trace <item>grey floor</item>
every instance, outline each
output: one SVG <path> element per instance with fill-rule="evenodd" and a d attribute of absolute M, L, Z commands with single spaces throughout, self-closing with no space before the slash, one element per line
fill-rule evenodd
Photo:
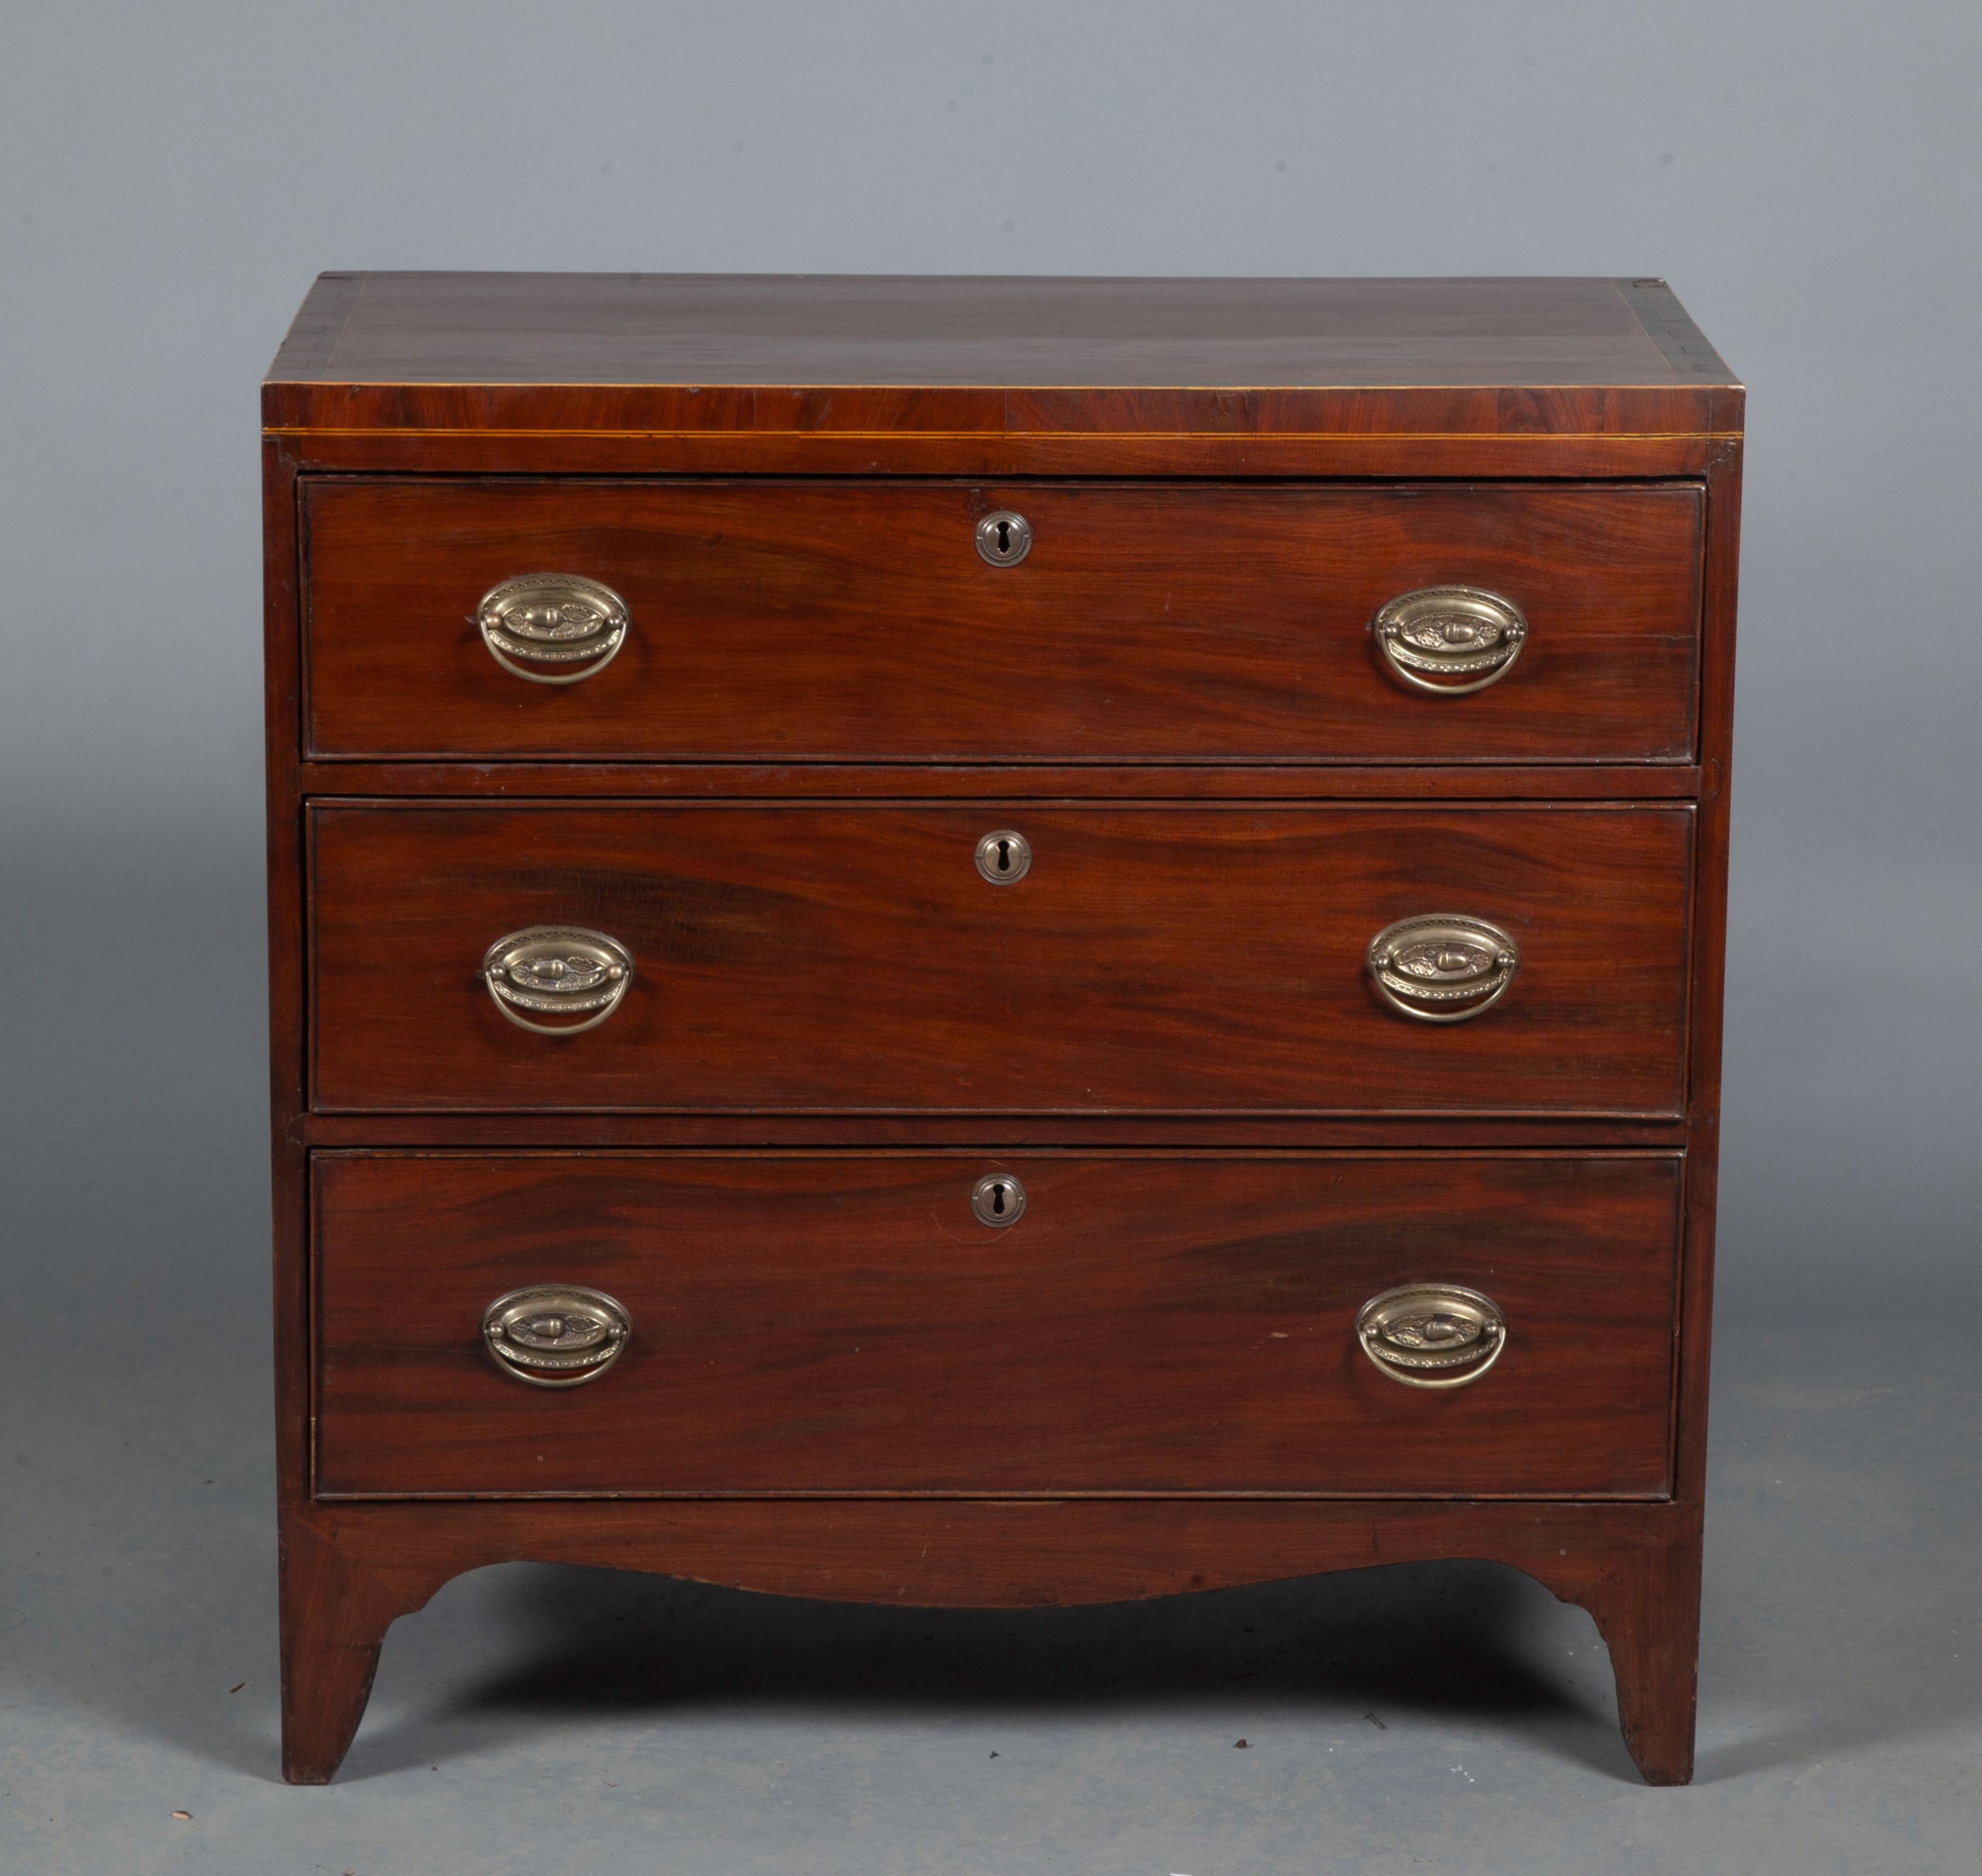
<path fill-rule="evenodd" d="M 217 1376 L 190 1348 L 132 1357 L 108 1386 L 82 1365 L 8 1363 L 0 1628 L 0 1868 L 39 1872 L 212 1871 L 1131 1872 L 1172 1876 L 1393 1868 L 1486 1871 L 1966 1871 L 1982 1867 L 1982 1659 L 1973 1612 L 1982 1400 L 1968 1340 L 1954 1334 L 1911 1351 L 1930 1379 L 1895 1385 L 1888 1334 L 1844 1326 L 1781 1335 L 1735 1322 L 1722 1365 L 1707 1574 L 1698 1783 L 1668 1792 L 1639 1785 L 1616 1734 L 1607 1661 L 1588 1618 L 1495 1565 L 1397 1568 L 1145 1604 L 1030 1614 L 924 1613 L 794 1602 L 601 1572 L 512 1565 L 460 1580 L 392 1631 L 369 1714 L 338 1782 L 318 1791 L 278 1783 L 269 1455 L 259 1374 Z"/>
<path fill-rule="evenodd" d="M 256 1011 L 224 986 L 254 972 L 252 875 L 186 876 L 183 860 L 125 853 L 99 868 L 106 917 L 72 903 L 55 926 L 76 980 L 101 986 L 90 1024 L 53 1001 L 8 1009 L 8 1106 L 0 1114 L 6 1314 L 0 1329 L 0 1871 L 110 1876 L 147 1871 L 393 1873 L 1045 1872 L 1226 1876 L 1342 1870 L 1962 1872 L 1982 1869 L 1982 1652 L 1974 1624 L 1982 1408 L 1972 1305 L 1831 1256 L 1800 1280 L 1794 1245 L 1762 1244 L 1767 1208 L 1731 1205 L 1716 1365 L 1698 1783 L 1662 1792 L 1640 1785 L 1617 1738 L 1608 1663 L 1590 1621 L 1514 1573 L 1483 1564 L 1403 1568 L 1144 1604 L 1025 1615 L 887 1611 L 802 1603 L 605 1573 L 517 1566 L 461 1579 L 392 1632 L 368 1717 L 334 1786 L 292 1791 L 277 1779 L 275 1600 Z M 210 965 L 214 994 L 161 998 L 107 933 L 132 929 L 109 900 L 148 897 L 159 953 Z"/>

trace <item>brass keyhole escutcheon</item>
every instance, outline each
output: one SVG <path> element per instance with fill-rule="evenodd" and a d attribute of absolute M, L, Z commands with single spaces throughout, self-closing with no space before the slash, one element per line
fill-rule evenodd
<path fill-rule="evenodd" d="M 995 829 L 983 835 L 977 843 L 975 857 L 976 868 L 986 881 L 995 885 L 1011 885 L 1026 876 L 1033 862 L 1033 851 L 1026 837 L 1014 829 Z"/>
<path fill-rule="evenodd" d="M 1028 1203 L 1026 1189 L 1015 1175 L 995 1172 L 980 1178 L 972 1189 L 970 1202 L 973 1213 L 982 1224 L 994 1228 L 1003 1228 L 1015 1224 L 1024 1214 Z"/>
<path fill-rule="evenodd" d="M 1025 559 L 1033 543 L 1033 530 L 1026 518 L 1014 511 L 1000 510 L 986 515 L 976 524 L 975 541 L 978 553 L 988 564 L 998 567 L 1013 566 Z"/>

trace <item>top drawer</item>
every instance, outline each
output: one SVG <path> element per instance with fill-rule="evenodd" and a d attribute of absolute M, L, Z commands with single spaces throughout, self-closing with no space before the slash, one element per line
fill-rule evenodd
<path fill-rule="evenodd" d="M 1703 499 L 1699 485 L 1256 485 L 730 481 L 317 481 L 303 492 L 307 749 L 321 757 L 826 761 L 1682 762 L 1693 755 Z M 497 663 L 476 621 L 483 597 L 505 582 L 546 571 L 600 582 L 623 600 L 628 619 L 616 656 L 577 682 L 534 682 Z M 1462 694 L 1426 694 L 1387 667 L 1372 622 L 1399 595 L 1457 585 L 1500 596 L 1526 620 L 1517 655 L 1495 681 Z M 1032 546 L 1015 564 L 993 565 L 977 550 L 977 523 L 1003 511 L 1026 518 Z M 550 677 L 585 669 L 584 661 L 519 665 Z"/>

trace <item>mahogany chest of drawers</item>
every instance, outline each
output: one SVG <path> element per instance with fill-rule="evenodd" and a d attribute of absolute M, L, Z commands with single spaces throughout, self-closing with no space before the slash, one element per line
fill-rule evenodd
<path fill-rule="evenodd" d="M 312 290 L 264 387 L 275 1269 L 285 1773 L 328 1780 L 357 1726 L 386 1627 L 461 1570 L 521 1557 L 610 1564 L 800 1596 L 962 1605 L 1050 1604 L 1156 1595 L 1405 1559 L 1497 1558 L 1592 1610 L 1612 1652 L 1626 1742 L 1651 1781 L 1690 1776 L 1700 1573 L 1742 391 L 1659 280 L 1147 280 L 327 275 Z"/>

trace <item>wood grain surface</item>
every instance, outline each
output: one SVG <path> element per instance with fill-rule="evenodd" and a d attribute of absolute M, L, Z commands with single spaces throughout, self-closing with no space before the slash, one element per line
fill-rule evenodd
<path fill-rule="evenodd" d="M 1592 1610 L 1612 1653 L 1625 1742 L 1655 1784 L 1691 1775 L 1711 1285 L 1743 390 L 1662 281 L 1005 281 L 348 274 L 320 279 L 264 387 L 273 1141 L 285 1776 L 328 1779 L 356 1728 L 386 1627 L 460 1571 L 524 1557 L 648 1570 L 781 1594 L 1005 1607 L 1156 1595 L 1422 1557 L 1496 1557 Z M 1428 1245 L 1509 1307 L 1509 1353 L 1478 1389 L 1418 1398 L 1343 1350 L 1358 1287 L 1417 1275 Z M 473 1340 L 482 1305 L 555 1258 L 633 1303 L 639 1333 L 619 1371 L 560 1401 L 499 1377 Z M 547 566 L 607 579 L 635 604 L 632 642 L 599 683 L 551 694 L 502 677 L 467 621 L 488 586 Z M 1466 703 L 1418 699 L 1382 674 L 1366 627 L 1394 589 L 1451 580 L 1502 586 L 1535 628 L 1510 679 Z M 500 1022 L 475 972 L 489 939 L 523 923 L 576 919 L 626 937 L 641 968 L 626 1007 L 592 1037 L 538 1042 Z M 1509 999 L 1480 1022 L 1431 1032 L 1375 1004 L 1361 970 L 1374 927 L 1427 909 L 1498 918 L 1526 960 Z M 1039 1208 L 1003 1235 L 956 1216 L 965 1174 L 1019 1168 Z M 996 504 L 1032 514 L 1040 543 L 1019 569 L 983 569 L 967 528 Z M 1025 828 L 1042 856 L 1022 887 L 983 886 L 968 853 L 993 826 Z"/>
<path fill-rule="evenodd" d="M 320 1155 L 314 1158 L 318 1493 L 1296 1491 L 1455 1496 L 1657 1494 L 1668 1483 L 1678 1158 L 778 1157 Z M 1403 1282 L 1438 1280 L 1484 1290 L 1506 1313 L 1507 1352 L 1478 1383 L 1444 1393 L 1391 1381 L 1358 1348 L 1353 1325 L 1362 1302 Z M 550 1392 L 502 1374 L 479 1341 L 483 1309 L 512 1288 L 547 1282 L 593 1285 L 626 1305 L 635 1329 L 626 1354 L 596 1383 Z M 988 1228 L 969 1209 L 972 1181 L 995 1168 L 1022 1178 L 1029 1202 L 1014 1226 Z"/>
<path fill-rule="evenodd" d="M 314 1104 L 324 1109 L 840 1109 L 1044 1113 L 1061 1109 L 1675 1113 L 1683 1096 L 1690 812 L 1683 808 L 999 809 L 959 808 L 342 806 L 312 812 Z M 1427 1025 L 1386 1008 L 1367 980 L 1366 947 L 1379 930 L 1410 915 L 1462 912 L 1491 921 L 1512 937 L 1524 961 L 1498 1005 L 1460 1025 Z M 487 946 L 523 927 L 564 925 L 602 931 L 631 950 L 636 976 L 618 1011 L 586 1035 L 554 1039 L 519 1030 L 496 1009 L 479 974 Z M 1036 857 L 1018 884 L 987 885 L 973 863 L 978 836 L 1006 825 L 1027 835 Z"/>
<path fill-rule="evenodd" d="M 307 746 L 319 756 L 821 761 L 1686 761 L 1695 745 L 1702 504 L 1700 485 L 1286 487 L 840 482 L 316 481 L 305 484 Z M 633 619 L 625 647 L 598 676 L 562 687 L 533 684 L 498 667 L 472 622 L 481 597 L 505 579 L 542 570 L 586 575 L 621 594 Z M 1515 602 L 1532 629 L 1509 675 L 1471 697 L 1431 698 L 1397 681 L 1377 655 L 1370 621 L 1388 599 L 1437 584 L 1481 586 Z M 1036 529 L 1032 553 L 1014 567 L 987 566 L 972 544 L 977 519 L 1000 508 L 1022 512 Z"/>
<path fill-rule="evenodd" d="M 1259 1499 L 895 1500 L 317 1501 L 285 1512 L 282 1543 L 283 1770 L 292 1782 L 322 1784 L 332 1776 L 356 1729 L 388 1624 L 425 1603 L 448 1579 L 479 1566 L 529 1559 L 645 1571 L 786 1595 L 913 1605 L 1027 1607 L 1131 1599 L 1430 1559 L 1490 1558 L 1513 1565 L 1591 1612 L 1612 1656 L 1623 1740 L 1649 1783 L 1683 1784 L 1692 1774 L 1701 1576 L 1701 1511 L 1698 1503 Z"/>
<path fill-rule="evenodd" d="M 264 385 L 264 421 L 275 427 L 860 432 L 1142 432 L 1175 444 L 1192 433 L 1413 432 L 1659 434 L 1739 427 L 1740 387 L 1661 279 L 1155 279 L 367 273 L 321 276 Z"/>
<path fill-rule="evenodd" d="M 312 798 L 404 797 L 529 800 L 621 798 L 891 801 L 940 799 L 1069 800 L 1268 801 L 1694 801 L 1701 792 L 1701 768 L 1690 764 L 1444 764 L 1436 767 L 1321 762 L 1261 764 L 936 763 L 665 763 L 644 761 L 468 760 L 435 761 L 311 759 L 299 765 L 302 792 Z"/>
<path fill-rule="evenodd" d="M 398 393 L 394 401 L 471 400 L 475 408 L 432 413 L 435 421 L 413 427 L 270 427 L 264 435 L 296 474 L 656 477 L 849 477 L 1223 479 L 1241 483 L 1379 479 L 1655 481 L 1701 477 L 1738 458 L 1739 390 L 1712 394 L 1732 401 L 1734 429 L 1701 427 L 1691 393 L 1657 393 L 1686 400 L 1688 407 L 1629 430 L 1574 428 L 1583 413 L 1547 407 L 1591 392 L 1523 392 L 1518 399 L 1472 390 L 1435 393 L 1455 406 L 1443 419 L 1424 418 L 1418 406 L 1429 392 L 1332 393 L 1372 407 L 1330 413 L 1343 427 L 1312 430 L 1234 428 L 1180 432 L 1152 409 L 1147 430 L 890 430 L 764 427 L 793 412 L 769 412 L 753 428 L 600 427 L 622 392 L 557 392 L 557 422 L 499 423 L 494 408 L 512 395 L 536 401 L 542 392 L 493 392 L 477 389 Z M 1244 412 L 1270 399 L 1258 393 L 1230 400 Z M 1388 427 L 1402 420 L 1428 426 L 1429 434 Z"/>

